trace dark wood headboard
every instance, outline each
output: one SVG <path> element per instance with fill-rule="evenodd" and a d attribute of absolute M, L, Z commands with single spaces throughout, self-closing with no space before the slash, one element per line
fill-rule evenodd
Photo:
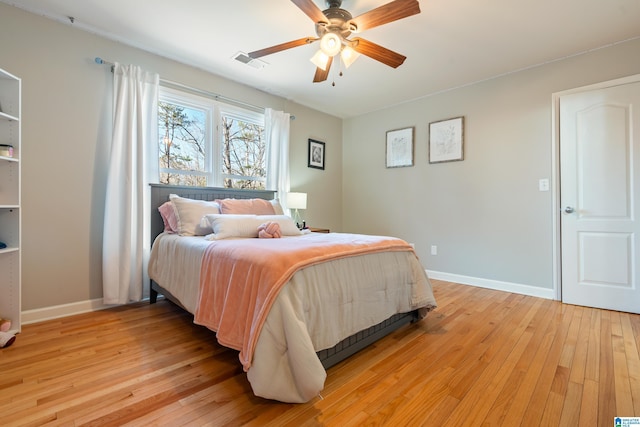
<path fill-rule="evenodd" d="M 199 200 L 211 200 L 228 198 L 243 199 L 259 198 L 269 200 L 273 199 L 275 195 L 275 191 L 267 190 L 252 190 L 225 188 L 180 186 L 156 184 L 150 184 L 151 188 L 151 216 L 150 231 L 151 243 L 164 229 L 164 224 L 157 208 L 170 199 L 169 198 L 170 194 L 175 194 L 182 197 Z"/>

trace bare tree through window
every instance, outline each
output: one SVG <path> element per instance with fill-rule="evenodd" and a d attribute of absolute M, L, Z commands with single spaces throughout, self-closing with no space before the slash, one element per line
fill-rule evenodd
<path fill-rule="evenodd" d="M 266 176 L 266 144 L 264 140 L 264 126 L 247 122 L 228 116 L 222 116 L 223 134 L 223 167 L 224 187 L 231 188 L 264 189 Z"/>
<path fill-rule="evenodd" d="M 159 101 L 158 114 L 160 183 L 173 185 L 206 186 L 213 183 L 229 188 L 264 189 L 266 180 L 266 144 L 264 126 L 262 117 L 251 119 L 250 115 L 234 114 L 232 110 L 193 106 L 187 102 L 182 103 L 174 100 L 175 96 L 169 101 L 165 100 Z M 214 111 L 218 116 L 219 130 L 215 132 L 209 128 L 215 120 L 211 116 Z"/>
<path fill-rule="evenodd" d="M 160 183 L 176 185 L 206 186 L 205 141 L 204 123 L 205 117 L 204 112 L 169 103 L 160 102 L 158 115 L 159 127 L 159 149 Z M 203 174 L 193 174 L 188 172 L 198 172 Z"/>

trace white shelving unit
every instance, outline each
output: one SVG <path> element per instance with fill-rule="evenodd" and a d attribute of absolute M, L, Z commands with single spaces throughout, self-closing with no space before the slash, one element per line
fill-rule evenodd
<path fill-rule="evenodd" d="M 10 332 L 18 334 L 21 330 L 21 125 L 20 121 L 21 113 L 21 79 L 5 71 L 0 68 L 0 145 L 11 145 L 13 149 L 13 156 L 0 155 L 0 242 L 4 243 L 7 247 L 0 249 L 0 317 L 10 319 L 12 323 Z"/>

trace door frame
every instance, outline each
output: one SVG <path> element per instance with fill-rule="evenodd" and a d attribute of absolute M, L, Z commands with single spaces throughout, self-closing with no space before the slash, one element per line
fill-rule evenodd
<path fill-rule="evenodd" d="M 560 183 L 559 179 L 560 175 L 560 100 L 562 96 L 588 91 L 603 89 L 626 84 L 640 82 L 640 74 L 636 74 L 630 76 L 602 82 L 553 93 L 552 96 L 551 121 L 552 125 L 552 160 L 551 181 L 553 184 L 551 187 L 552 195 L 552 241 L 554 242 L 552 250 L 552 257 L 553 289 L 556 300 L 562 301 L 562 273 L 561 232 Z"/>

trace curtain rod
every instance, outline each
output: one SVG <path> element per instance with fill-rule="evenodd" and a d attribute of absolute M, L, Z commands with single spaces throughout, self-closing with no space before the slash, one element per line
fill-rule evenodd
<path fill-rule="evenodd" d="M 264 112 L 266 108 L 261 107 L 241 101 L 226 97 L 222 95 L 215 93 L 192 87 L 176 82 L 160 78 L 160 82 L 165 85 L 184 90 L 228 103 L 238 106 L 244 107 L 259 112 Z M 108 61 L 106 61 L 99 57 L 94 58 L 94 62 L 100 65 L 106 65 L 112 67 L 112 72 L 115 63 Z M 295 116 L 290 115 L 290 120 L 295 120 Z"/>

